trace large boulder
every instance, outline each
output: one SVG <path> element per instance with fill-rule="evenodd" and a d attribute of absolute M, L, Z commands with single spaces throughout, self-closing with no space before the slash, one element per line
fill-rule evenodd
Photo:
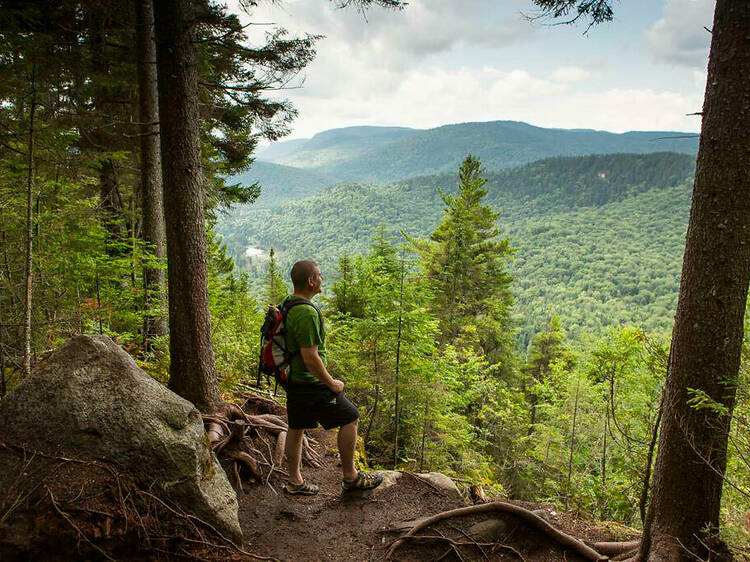
<path fill-rule="evenodd" d="M 238 543 L 242 541 L 236 494 L 210 448 L 204 430 L 201 415 L 194 405 L 175 394 L 142 371 L 128 354 L 106 336 L 78 336 L 66 345 L 54 351 L 39 363 L 31 376 L 0 401 L 0 440 L 52 454 L 65 454 L 83 459 L 100 459 L 115 463 L 122 471 L 133 475 L 149 486 L 156 485 L 182 508 L 209 523 L 227 537 Z"/>

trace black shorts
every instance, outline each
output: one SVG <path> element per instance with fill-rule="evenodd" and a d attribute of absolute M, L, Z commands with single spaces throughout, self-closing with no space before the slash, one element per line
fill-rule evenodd
<path fill-rule="evenodd" d="M 346 425 L 358 419 L 359 413 L 356 406 L 352 403 L 342 394 L 336 394 L 323 383 L 313 383 L 305 385 L 293 384 L 287 390 L 287 404 L 288 424 L 290 429 L 315 429 L 319 422 L 326 430 Z"/>

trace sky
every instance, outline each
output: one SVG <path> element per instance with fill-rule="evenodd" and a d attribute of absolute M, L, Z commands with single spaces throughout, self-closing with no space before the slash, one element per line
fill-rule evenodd
<path fill-rule="evenodd" d="M 273 94 L 290 100 L 300 112 L 287 139 L 308 138 L 323 130 L 356 125 L 403 126 L 424 129 L 451 123 L 502 120 L 524 121 L 542 127 L 597 129 L 618 132 L 645 130 L 700 131 L 700 117 L 687 115 L 701 110 L 704 91 L 714 0 L 614 0 L 615 20 L 586 30 L 586 25 L 552 26 L 530 21 L 523 14 L 533 15 L 535 8 L 531 0 L 413 0 L 401 11 L 373 7 L 364 15 L 355 9 L 337 9 L 329 0 L 287 0 L 262 3 L 249 14 L 243 13 L 234 0 L 228 6 L 246 22 L 271 24 L 250 26 L 251 41 L 259 41 L 276 25 L 287 29 L 291 35 L 321 34 L 326 37 L 318 43 L 316 59 L 290 84 L 296 87 Z"/>

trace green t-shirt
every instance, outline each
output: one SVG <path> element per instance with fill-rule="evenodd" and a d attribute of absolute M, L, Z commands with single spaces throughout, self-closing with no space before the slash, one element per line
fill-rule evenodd
<path fill-rule="evenodd" d="M 286 321 L 287 334 L 286 341 L 289 352 L 294 353 L 290 368 L 290 381 L 296 384 L 308 384 L 318 382 L 317 378 L 308 371 L 298 350 L 302 347 L 318 346 L 318 353 L 323 363 L 326 364 L 325 336 L 325 328 L 321 323 L 316 309 L 312 306 L 305 304 L 300 304 L 291 308 L 287 314 Z M 300 300 L 299 297 L 289 296 L 287 300 Z"/>

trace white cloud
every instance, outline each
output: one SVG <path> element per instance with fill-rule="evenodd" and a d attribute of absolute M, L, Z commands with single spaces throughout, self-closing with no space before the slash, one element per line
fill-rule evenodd
<path fill-rule="evenodd" d="M 310 32 L 324 35 L 346 45 L 354 56 L 368 59 L 374 64 L 384 63 L 414 66 L 427 56 L 448 52 L 460 45 L 472 45 L 502 47 L 527 40 L 536 33 L 535 28 L 523 21 L 517 11 L 508 16 L 508 8 L 524 6 L 524 0 L 506 0 L 500 9 L 496 0 L 474 0 L 470 3 L 453 0 L 410 0 L 405 10 L 372 9 L 363 14 L 354 9 L 336 9 L 328 2 L 305 0 L 288 0 L 282 4 L 266 3 L 253 11 L 253 20 L 271 21 L 296 33 Z"/>
<path fill-rule="evenodd" d="M 589 71 L 579 67 L 571 66 L 563 66 L 565 67 L 560 67 L 555 70 L 552 75 L 552 79 L 561 82 L 579 82 L 591 77 L 592 73 Z"/>
<path fill-rule="evenodd" d="M 569 42 L 580 35 L 561 28 L 532 30 L 517 14 L 530 0 L 411 0 L 405 11 L 369 10 L 366 21 L 356 10 L 334 10 L 327 0 L 287 0 L 282 3 L 263 3 L 251 21 L 268 21 L 287 27 L 294 36 L 307 32 L 327 35 L 319 45 L 317 58 L 306 70 L 304 87 L 280 93 L 291 100 L 299 112 L 291 138 L 307 137 L 326 129 L 355 125 L 397 125 L 424 128 L 465 121 L 520 120 L 547 127 L 594 128 L 620 132 L 630 130 L 699 130 L 700 120 L 684 114 L 700 111 L 705 74 L 694 69 L 674 67 L 662 74 L 646 62 L 643 50 L 620 60 L 621 38 L 608 41 L 605 33 L 584 41 L 596 42 L 582 54 L 583 44 Z M 683 30 L 694 27 L 708 37 L 702 26 L 711 24 L 702 19 L 710 0 L 669 0 L 660 20 L 647 33 L 648 46 L 662 60 L 696 58 L 688 42 L 681 42 Z M 264 28 L 253 26 L 248 29 L 254 34 L 264 34 Z"/>
<path fill-rule="evenodd" d="M 582 89 L 569 84 L 551 81 L 520 69 L 505 71 L 487 67 L 479 69 L 466 67 L 462 69 L 407 73 L 391 91 L 374 91 L 365 96 L 306 97 L 293 100 L 306 118 L 295 130 L 295 137 L 306 137 L 325 129 L 364 124 L 393 125 L 428 128 L 454 122 L 504 120 L 519 120 L 546 127 L 577 128 L 590 128 L 621 132 L 632 130 L 665 130 L 698 131 L 701 120 L 685 115 L 700 110 L 701 95 L 686 95 L 679 92 L 632 88 L 628 89 L 598 88 L 593 83 Z"/>
<path fill-rule="evenodd" d="M 714 0 L 669 0 L 664 9 L 663 17 L 654 24 L 646 33 L 646 45 L 656 59 L 663 62 L 705 69 L 707 64 L 708 49 L 710 44 L 710 35 L 703 27 L 712 28 Z"/>

